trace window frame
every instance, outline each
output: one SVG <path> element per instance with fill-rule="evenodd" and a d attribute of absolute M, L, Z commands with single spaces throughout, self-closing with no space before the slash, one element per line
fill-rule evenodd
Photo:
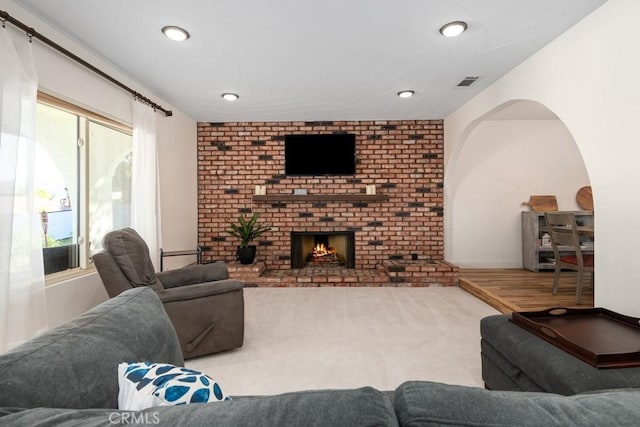
<path fill-rule="evenodd" d="M 93 122 L 123 133 L 133 138 L 133 129 L 131 125 L 113 119 L 42 91 L 38 89 L 37 103 L 61 110 L 78 116 L 78 145 L 79 149 L 78 158 L 78 187 L 79 191 L 78 210 L 78 222 L 79 226 L 77 243 L 79 247 L 79 266 L 62 271 L 45 275 L 45 284 L 49 285 L 92 273 L 96 270 L 90 257 L 89 220 L 89 165 L 90 156 L 89 122 Z"/>

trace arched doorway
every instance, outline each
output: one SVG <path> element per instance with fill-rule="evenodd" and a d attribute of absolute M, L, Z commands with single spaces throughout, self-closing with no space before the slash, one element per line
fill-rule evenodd
<path fill-rule="evenodd" d="M 500 105 L 469 124 L 460 141 L 456 141 L 449 156 L 445 173 L 445 237 L 446 259 L 463 268 L 518 268 L 522 267 L 521 211 L 529 209 L 520 204 L 535 194 L 556 194 L 559 210 L 578 210 L 575 196 L 579 188 L 590 184 L 585 164 L 573 137 L 562 121 L 544 105 L 531 100 L 515 100 Z"/>

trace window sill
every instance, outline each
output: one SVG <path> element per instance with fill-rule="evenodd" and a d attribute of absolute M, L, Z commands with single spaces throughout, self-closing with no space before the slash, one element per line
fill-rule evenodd
<path fill-rule="evenodd" d="M 71 269 L 55 273 L 50 274 L 45 276 L 45 286 L 55 285 L 55 284 L 89 275 L 97 272 L 96 267 L 92 265 L 85 269 L 77 268 Z"/>

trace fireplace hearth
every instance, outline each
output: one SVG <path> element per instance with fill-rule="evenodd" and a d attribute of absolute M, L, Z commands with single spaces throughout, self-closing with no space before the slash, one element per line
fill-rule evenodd
<path fill-rule="evenodd" d="M 341 232 L 291 232 L 291 268 L 355 268 L 355 239 L 354 232 L 348 231 Z"/>

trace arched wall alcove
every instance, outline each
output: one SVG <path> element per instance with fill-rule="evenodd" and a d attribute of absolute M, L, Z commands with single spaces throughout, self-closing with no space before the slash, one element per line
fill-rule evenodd
<path fill-rule="evenodd" d="M 521 212 L 530 209 L 521 203 L 528 201 L 530 195 L 556 194 L 559 210 L 579 210 L 576 200 L 576 192 L 582 187 L 590 184 L 585 164 L 574 139 L 564 123 L 544 105 L 532 100 L 512 100 L 498 106 L 470 123 L 464 131 L 448 157 L 445 173 L 445 203 L 448 209 L 445 237 L 446 259 L 463 268 L 522 268 Z"/>
<path fill-rule="evenodd" d="M 444 120 L 445 167 L 444 210 L 445 258 L 451 261 L 451 223 L 449 216 L 453 216 L 451 201 L 456 195 L 449 190 L 449 178 L 458 167 L 458 155 L 467 150 L 467 136 L 475 130 L 470 124 L 482 121 L 484 115 L 507 102 L 520 99 L 538 101 L 556 114 L 570 131 L 584 159 L 593 191 L 595 210 L 594 224 L 596 236 L 594 305 L 640 318 L 640 277 L 636 268 L 640 245 L 640 227 L 636 227 L 640 205 L 640 180 L 638 132 L 638 118 L 640 114 L 640 85 L 633 83 L 640 65 L 640 56 L 626 53 L 636 51 L 640 36 L 635 29 L 637 18 L 640 14 L 640 2 L 627 0 L 608 0 L 602 6 L 449 115 Z"/>

